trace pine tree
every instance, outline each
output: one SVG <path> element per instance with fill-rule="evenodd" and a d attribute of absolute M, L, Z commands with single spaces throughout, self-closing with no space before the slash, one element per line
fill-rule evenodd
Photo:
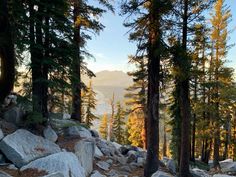
<path fill-rule="evenodd" d="M 83 101 L 83 103 L 85 107 L 84 110 L 85 108 L 85 114 L 84 118 L 85 117 L 84 121 L 86 126 L 91 127 L 93 125 L 92 121 L 98 118 L 92 111 L 96 110 L 96 101 L 97 103 L 96 96 L 96 92 L 93 91 L 92 84 L 92 80 L 91 82 L 90 80 L 89 85 L 85 94 Z"/>
<path fill-rule="evenodd" d="M 74 36 L 75 54 L 73 59 L 72 72 L 72 91 L 73 95 L 72 102 L 72 113 L 71 118 L 79 121 L 80 122 L 82 121 L 81 112 L 81 104 L 82 106 L 81 94 L 82 85 L 81 78 L 81 74 L 83 71 L 90 77 L 96 76 L 92 72 L 83 65 L 85 56 L 90 57 L 92 56 L 85 50 L 85 45 L 87 40 L 91 39 L 90 33 L 91 31 L 95 34 L 99 34 L 100 31 L 105 27 L 101 24 L 99 19 L 106 11 L 103 7 L 113 12 L 113 8 L 109 1 L 99 0 L 95 1 L 104 7 L 95 6 L 84 0 L 72 0 L 73 11 L 74 31 Z"/>
<path fill-rule="evenodd" d="M 106 113 L 105 113 L 102 118 L 99 129 L 99 133 L 100 133 L 102 138 L 105 139 L 107 139 L 108 133 L 108 117 Z"/>
<path fill-rule="evenodd" d="M 146 58 L 130 56 L 129 59 L 129 63 L 133 64 L 136 66 L 136 70 L 132 72 L 128 72 L 129 76 L 133 77 L 133 85 L 132 85 L 126 89 L 128 92 L 125 96 L 128 100 L 126 101 L 126 105 L 130 107 L 129 111 L 131 115 L 130 114 L 131 118 L 133 116 L 133 112 L 142 112 L 143 118 L 137 119 L 136 120 L 140 122 L 142 122 L 143 128 L 143 133 L 139 135 L 143 135 L 142 139 L 143 143 L 138 145 L 146 149 L 147 145 L 147 137 L 146 139 L 147 134 L 146 129 L 147 131 L 147 98 L 147 62 Z"/>
<path fill-rule="evenodd" d="M 227 28 L 231 14 L 229 9 L 225 9 L 224 6 L 224 0 L 217 0 L 217 1 L 214 7 L 215 11 L 213 15 L 212 13 L 212 20 L 211 18 L 212 27 L 211 38 L 213 42 L 214 56 L 215 62 L 214 75 L 214 79 L 216 83 L 215 91 L 214 95 L 215 103 L 215 107 L 216 111 L 214 116 L 215 116 L 214 124 L 215 128 L 214 141 L 214 160 L 213 160 L 215 168 L 219 168 L 219 163 L 220 155 L 219 157 L 220 139 L 220 126 L 221 126 L 219 122 L 220 118 L 220 114 L 219 91 L 219 74 L 222 63 L 222 60 L 225 56 L 227 52 L 227 44 L 226 46 L 228 32 Z"/>
<path fill-rule="evenodd" d="M 118 102 L 117 105 L 117 111 L 114 117 L 113 128 L 113 135 L 114 141 L 119 142 L 117 143 L 123 144 L 125 139 L 125 126 L 124 128 L 125 124 L 125 113 L 123 109 L 123 107 L 122 107 L 120 102 Z"/>
<path fill-rule="evenodd" d="M 128 135 L 129 133 L 128 139 L 131 144 L 131 145 L 143 148 L 145 146 L 144 143 L 143 139 L 144 129 L 144 125 L 143 112 L 138 110 L 129 114 L 127 125 L 128 131 Z"/>

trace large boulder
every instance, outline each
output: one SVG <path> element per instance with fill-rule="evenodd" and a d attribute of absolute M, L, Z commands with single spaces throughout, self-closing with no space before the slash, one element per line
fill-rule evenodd
<path fill-rule="evenodd" d="M 231 159 L 227 159 L 225 160 L 220 162 L 220 165 L 222 172 L 226 173 L 231 172 L 236 172 L 236 162 L 232 162 L 234 161 Z"/>
<path fill-rule="evenodd" d="M 90 131 L 85 128 L 81 126 L 72 126 L 70 127 L 65 130 L 65 134 L 68 136 L 79 136 L 81 138 L 92 138 L 92 135 Z"/>
<path fill-rule="evenodd" d="M 159 171 L 155 172 L 152 176 L 153 177 L 172 177 L 174 176 L 170 174 L 165 172 Z"/>
<path fill-rule="evenodd" d="M 74 154 L 70 152 L 61 152 L 59 153 L 53 154 L 46 157 L 41 158 L 36 160 L 21 168 L 20 170 L 23 171 L 27 169 L 36 169 L 46 171 L 48 174 L 57 173 L 55 172 L 60 173 L 64 175 L 64 177 L 86 177 L 85 174 L 85 172 L 78 159 L 75 154 Z"/>
<path fill-rule="evenodd" d="M 174 160 L 170 159 L 169 159 L 166 165 L 169 170 L 173 173 L 176 174 L 176 164 Z"/>
<path fill-rule="evenodd" d="M 21 167 L 34 160 L 48 155 L 56 153 L 61 151 L 60 147 L 54 143 L 39 136 L 37 136 L 24 129 L 20 129 L 14 132 L 14 133 L 7 136 L 0 142 L 0 149 L 10 161 L 12 161 L 17 167 Z"/>
<path fill-rule="evenodd" d="M 49 140 L 53 142 L 56 142 L 58 138 L 58 136 L 55 131 L 50 127 L 52 126 L 49 126 L 45 128 L 43 132 L 44 137 Z"/>
<path fill-rule="evenodd" d="M 86 140 L 82 140 L 77 143 L 76 143 L 74 148 L 76 156 L 79 158 L 79 162 L 80 161 L 82 166 L 85 170 L 85 175 L 88 176 L 93 170 L 93 164 L 95 149 L 95 142 Z"/>
<path fill-rule="evenodd" d="M 13 124 L 18 126 L 19 125 L 23 122 L 24 112 L 20 107 L 16 106 L 13 107 L 9 109 L 5 112 L 3 114 L 3 119 L 7 121 L 8 122 L 13 123 Z"/>

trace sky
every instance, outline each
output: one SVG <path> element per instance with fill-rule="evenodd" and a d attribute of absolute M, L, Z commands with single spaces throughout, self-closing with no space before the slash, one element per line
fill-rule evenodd
<path fill-rule="evenodd" d="M 129 42 L 127 33 L 128 29 L 123 26 L 124 17 L 119 16 L 119 10 L 115 14 L 109 13 L 105 14 L 101 20 L 104 25 L 105 25 L 105 29 L 101 32 L 99 36 L 93 36 L 92 40 L 88 42 L 87 47 L 88 51 L 95 57 L 95 60 L 91 59 L 87 61 L 89 67 L 92 71 L 97 72 L 104 70 L 121 70 L 125 72 L 132 70 L 132 66 L 128 64 L 128 55 L 135 54 L 136 48 L 135 43 Z M 232 20 L 230 24 L 229 29 L 235 29 L 230 35 L 229 44 L 236 43 L 236 0 L 225 0 L 226 4 L 230 6 L 231 11 L 232 15 Z M 236 46 L 233 46 L 228 53 L 226 60 L 228 61 L 226 65 L 236 68 Z"/>

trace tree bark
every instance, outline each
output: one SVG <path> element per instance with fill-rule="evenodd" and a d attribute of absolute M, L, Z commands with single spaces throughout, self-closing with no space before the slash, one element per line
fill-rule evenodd
<path fill-rule="evenodd" d="M 190 131 L 190 123 L 191 117 L 190 108 L 189 87 L 189 73 L 188 73 L 190 68 L 188 65 L 189 69 L 187 69 L 185 75 L 184 79 L 181 80 L 180 85 L 180 105 L 182 121 L 181 128 L 181 146 L 180 163 L 180 167 L 179 174 L 180 172 L 180 177 L 189 177 L 190 175 L 189 168 L 190 150 L 189 152 L 190 140 L 190 135 L 189 137 Z M 187 55 L 187 43 L 188 13 L 188 0 L 184 0 L 184 9 L 182 35 L 182 46 L 183 50 L 185 53 L 185 55 Z M 187 57 L 188 56 L 183 56 L 185 60 L 185 64 L 189 65 Z"/>
<path fill-rule="evenodd" d="M 161 43 L 160 23 L 160 19 L 159 2 L 156 0 L 151 1 L 149 19 L 150 23 L 149 30 L 148 54 L 148 108 L 147 129 L 148 127 L 147 136 L 147 144 L 148 142 L 147 151 L 147 157 L 144 172 L 144 177 L 149 177 L 158 170 L 159 163 L 158 159 L 159 155 L 159 97 L 160 67 L 160 51 L 157 51 L 160 49 Z"/>
<path fill-rule="evenodd" d="M 0 96 L 0 104 L 4 102 L 5 97 L 12 91 L 14 86 L 15 70 L 15 57 L 14 46 L 12 30 L 10 22 L 9 15 L 7 0 L 0 0 L 0 68 L 0 89 L 1 87 Z"/>
<path fill-rule="evenodd" d="M 75 56 L 73 63 L 73 78 L 72 89 L 73 93 L 72 104 L 72 113 L 71 118 L 80 122 L 82 122 L 82 118 L 81 113 L 82 113 L 81 108 L 82 104 L 81 95 L 81 54 L 80 50 L 81 46 L 81 27 L 79 24 L 77 27 L 76 25 L 74 31 L 74 35 L 75 53 L 76 53 Z M 74 12 L 73 10 L 74 18 L 74 25 L 76 24 L 77 18 L 78 17 L 79 17 L 81 9 L 81 0 L 74 0 Z"/>

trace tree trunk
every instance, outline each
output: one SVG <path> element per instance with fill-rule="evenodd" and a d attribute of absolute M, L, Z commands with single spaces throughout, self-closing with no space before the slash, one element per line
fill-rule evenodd
<path fill-rule="evenodd" d="M 80 122 L 82 122 L 81 109 L 81 66 L 81 54 L 80 50 L 81 46 L 81 26 L 79 25 L 74 27 L 74 34 L 75 52 L 76 53 L 75 56 L 73 63 L 73 78 L 72 89 L 73 93 L 72 104 L 72 113 L 71 118 Z M 80 13 L 81 0 L 74 0 L 74 26 L 76 23 L 77 17 L 79 17 Z"/>
<path fill-rule="evenodd" d="M 42 37 L 42 20 L 41 5 L 38 5 L 38 10 L 36 14 L 34 10 L 34 5 L 31 0 L 29 5 L 30 11 L 30 48 L 31 58 L 32 78 L 32 90 L 33 110 L 35 112 L 37 112 L 42 114 L 43 107 L 43 103 L 42 99 L 43 95 L 42 80 L 42 65 L 43 53 L 42 49 L 40 50 L 39 48 L 42 48 L 43 44 Z"/>
<path fill-rule="evenodd" d="M 189 177 L 190 175 L 189 168 L 190 150 L 189 152 L 190 140 L 190 135 L 189 137 L 190 131 L 190 120 L 191 115 L 190 110 L 189 86 L 189 72 L 190 66 L 186 66 L 189 67 L 186 71 L 184 79 L 181 80 L 180 87 L 180 105 L 182 121 L 181 128 L 181 144 L 180 165 L 180 177 Z M 183 50 L 185 53 L 185 55 L 187 55 L 187 38 L 188 18 L 188 0 L 184 0 L 184 10 L 183 23 L 182 46 Z M 186 56 L 182 56 L 185 58 L 185 65 L 189 65 L 189 62 Z M 184 66 L 182 63 L 182 67 Z"/>
<path fill-rule="evenodd" d="M 144 172 L 144 177 L 149 177 L 158 170 L 159 162 L 158 157 L 159 159 L 159 93 L 160 71 L 160 51 L 156 51 L 160 49 L 161 40 L 160 25 L 160 19 L 159 2 L 156 0 L 151 1 L 149 19 L 150 23 L 149 30 L 148 53 L 148 110 L 147 129 L 148 127 L 147 136 L 147 140 L 148 144 L 147 149 L 147 155 L 145 167 Z"/>
<path fill-rule="evenodd" d="M 14 46 L 13 37 L 9 16 L 7 0 L 0 0 L 0 89 L 1 87 L 0 96 L 0 104 L 4 102 L 5 97 L 13 90 L 15 74 L 15 57 Z"/>

